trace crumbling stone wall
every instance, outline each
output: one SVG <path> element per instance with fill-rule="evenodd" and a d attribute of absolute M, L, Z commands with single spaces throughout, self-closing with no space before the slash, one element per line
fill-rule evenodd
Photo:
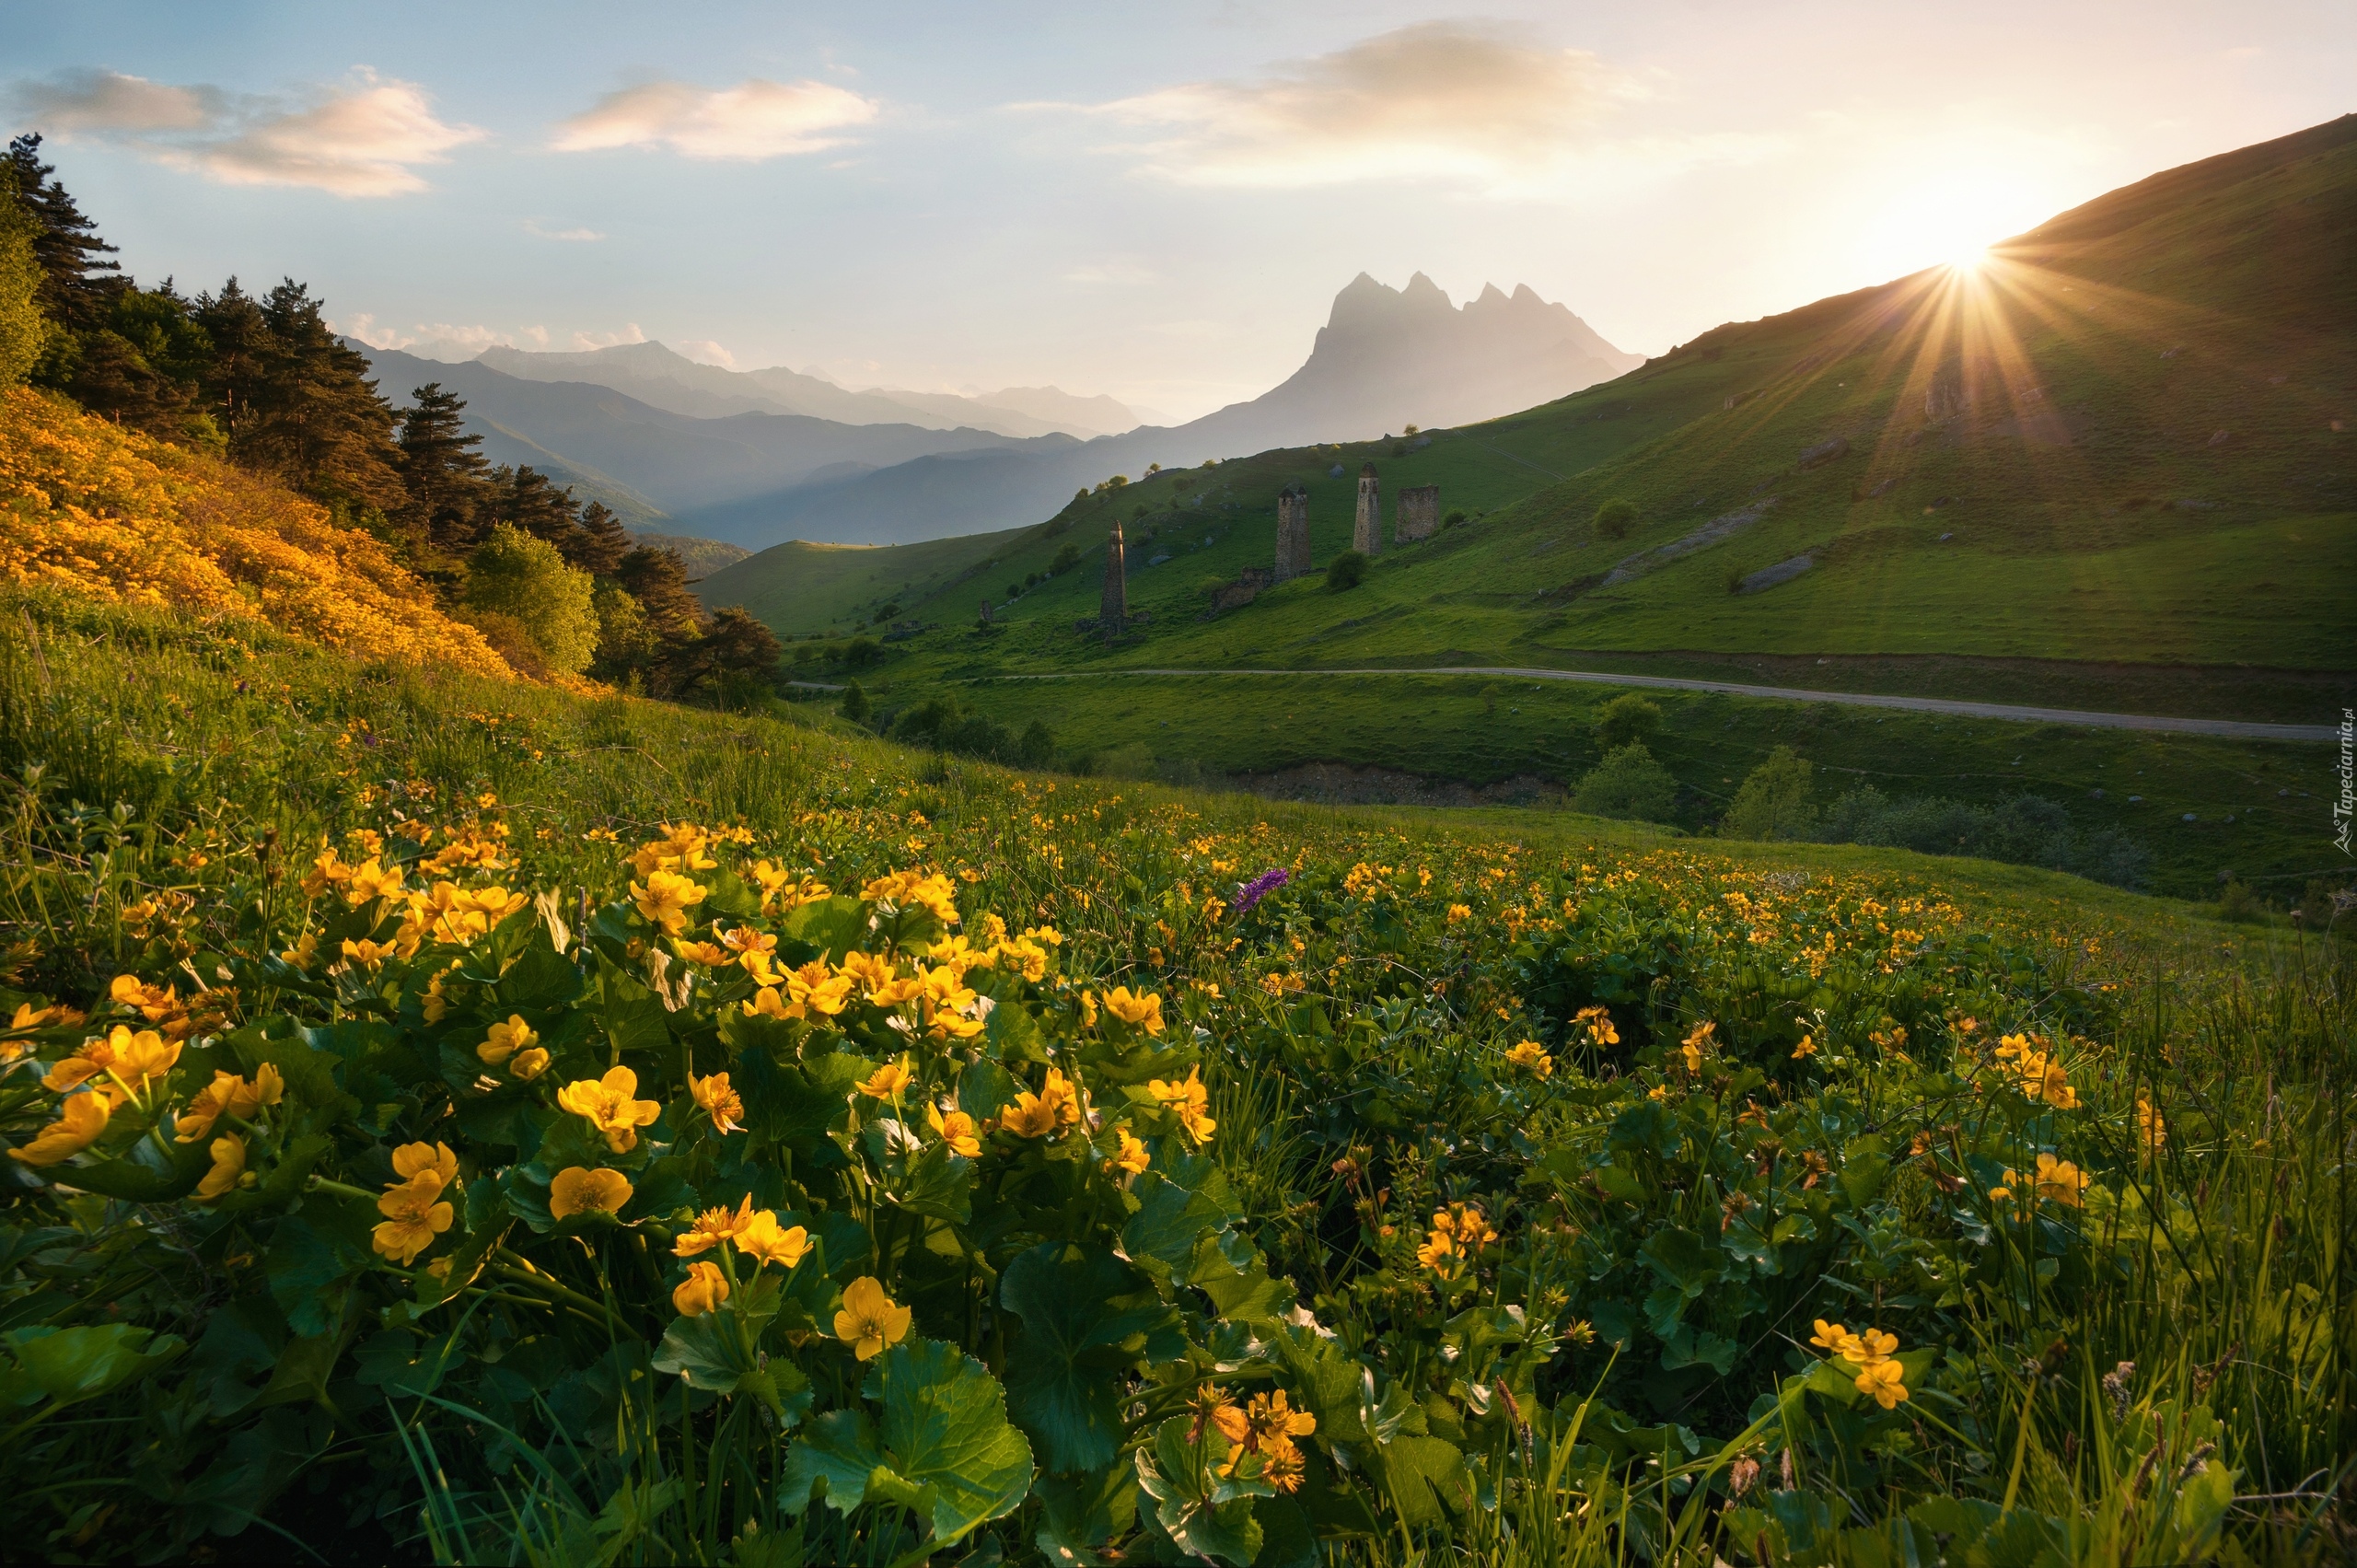
<path fill-rule="evenodd" d="M 1395 541 L 1403 543 L 1430 538 L 1437 528 L 1439 514 L 1439 487 L 1435 484 L 1404 488 L 1399 493 L 1395 517 Z"/>
<path fill-rule="evenodd" d="M 1380 499 L 1379 482 L 1375 466 L 1371 462 L 1363 466 L 1359 480 L 1353 549 L 1371 558 L 1380 552 L 1379 506 Z"/>

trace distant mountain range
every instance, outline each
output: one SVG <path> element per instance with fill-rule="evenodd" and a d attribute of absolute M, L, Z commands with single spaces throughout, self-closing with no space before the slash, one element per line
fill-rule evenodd
<path fill-rule="evenodd" d="M 1568 309 L 1519 286 L 1511 296 L 1492 287 L 1459 309 L 1421 273 L 1398 291 L 1362 274 L 1341 291 L 1303 367 L 1271 392 L 1176 427 L 1136 426 L 1133 413 L 1112 398 L 1079 398 L 1052 388 L 1008 389 L 981 398 L 883 390 L 855 391 L 783 367 L 741 373 L 700 364 L 654 342 L 579 353 L 530 353 L 500 347 L 455 365 L 354 343 L 371 359 L 395 402 L 431 380 L 468 400 L 470 420 L 493 460 L 531 464 L 614 507 L 630 526 L 761 548 L 791 538 L 843 544 L 906 542 L 1029 524 L 1109 475 L 1251 454 L 1273 447 L 1372 438 L 1416 423 L 1430 428 L 1477 422 L 1563 397 L 1643 363 L 1612 346 Z"/>

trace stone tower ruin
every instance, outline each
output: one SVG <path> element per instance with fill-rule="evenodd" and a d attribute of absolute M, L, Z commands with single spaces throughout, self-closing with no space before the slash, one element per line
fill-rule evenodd
<path fill-rule="evenodd" d="M 1120 633 L 1127 618 L 1125 576 L 1126 571 L 1124 538 L 1120 522 L 1116 518 L 1109 534 L 1099 620 L 1099 627 L 1109 639 Z"/>
<path fill-rule="evenodd" d="M 1439 487 L 1435 484 L 1403 488 L 1398 494 L 1395 517 L 1395 542 L 1403 543 L 1430 538 L 1438 527 L 1439 505 Z"/>
<path fill-rule="evenodd" d="M 1375 466 L 1370 462 L 1363 466 L 1359 479 L 1353 549 L 1371 558 L 1380 552 L 1379 512 L 1379 482 Z"/>
<path fill-rule="evenodd" d="M 1282 582 L 1308 574 L 1312 569 L 1306 493 L 1299 485 L 1290 485 L 1277 497 L 1277 526 L 1273 579 Z"/>

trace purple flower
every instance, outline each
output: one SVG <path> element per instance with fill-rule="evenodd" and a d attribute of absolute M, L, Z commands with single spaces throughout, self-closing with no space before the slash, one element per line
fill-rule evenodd
<path fill-rule="evenodd" d="M 1250 911 L 1266 894 L 1289 881 L 1289 874 L 1284 868 L 1271 868 L 1240 888 L 1233 905 L 1233 912 L 1239 916 Z"/>

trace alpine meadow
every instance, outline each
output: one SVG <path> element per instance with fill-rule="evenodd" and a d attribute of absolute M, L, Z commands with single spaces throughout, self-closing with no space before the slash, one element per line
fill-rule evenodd
<path fill-rule="evenodd" d="M 2357 505 L 2357 114 L 2177 161 L 1901 277 L 1719 325 L 1695 255 L 1628 225 L 1630 302 L 1356 278 L 1279 381 L 1218 321 L 1379 230 L 1318 238 L 1341 186 L 1451 259 L 1646 182 L 1812 179 L 1697 113 L 1632 31 L 1409 16 L 1249 74 L 1200 57 L 1301 37 L 1302 17 L 1035 24 L 1075 87 L 971 32 L 904 40 L 715 9 L 665 46 L 742 87 L 657 79 L 612 16 L 551 56 L 570 99 L 448 69 L 465 122 L 412 81 L 424 55 L 321 77 L 353 19 L 322 6 L 324 30 L 242 76 L 45 23 L 13 94 L 0 199 L 0 1446 L 14 1556 L 38 1562 L 1333 1568 L 2293 1565 L 2357 1557 L 2357 873 L 2350 855 Z M 595 327 L 608 291 L 651 324 L 742 316 L 733 344 Z M 995 98 L 954 110 L 908 62 L 964 50 Z M 962 179 L 1019 205 L 1005 227 L 933 233 Z M 573 333 L 457 326 L 517 287 Z M 2150 41 L 2080 64 L 2122 83 L 2193 22 L 2167 6 Z M 708 200 L 709 256 L 639 236 Z M 1058 257 L 1001 276 L 1020 220 L 1056 227 Z M 739 293 L 721 275 L 751 252 L 811 286 Z M 1687 341 L 1643 353 L 1646 273 Z M 972 341 L 903 342 L 956 306 Z M 780 171 L 853 192 L 795 208 Z M 1133 286 L 1134 331 L 1088 314 Z"/>

